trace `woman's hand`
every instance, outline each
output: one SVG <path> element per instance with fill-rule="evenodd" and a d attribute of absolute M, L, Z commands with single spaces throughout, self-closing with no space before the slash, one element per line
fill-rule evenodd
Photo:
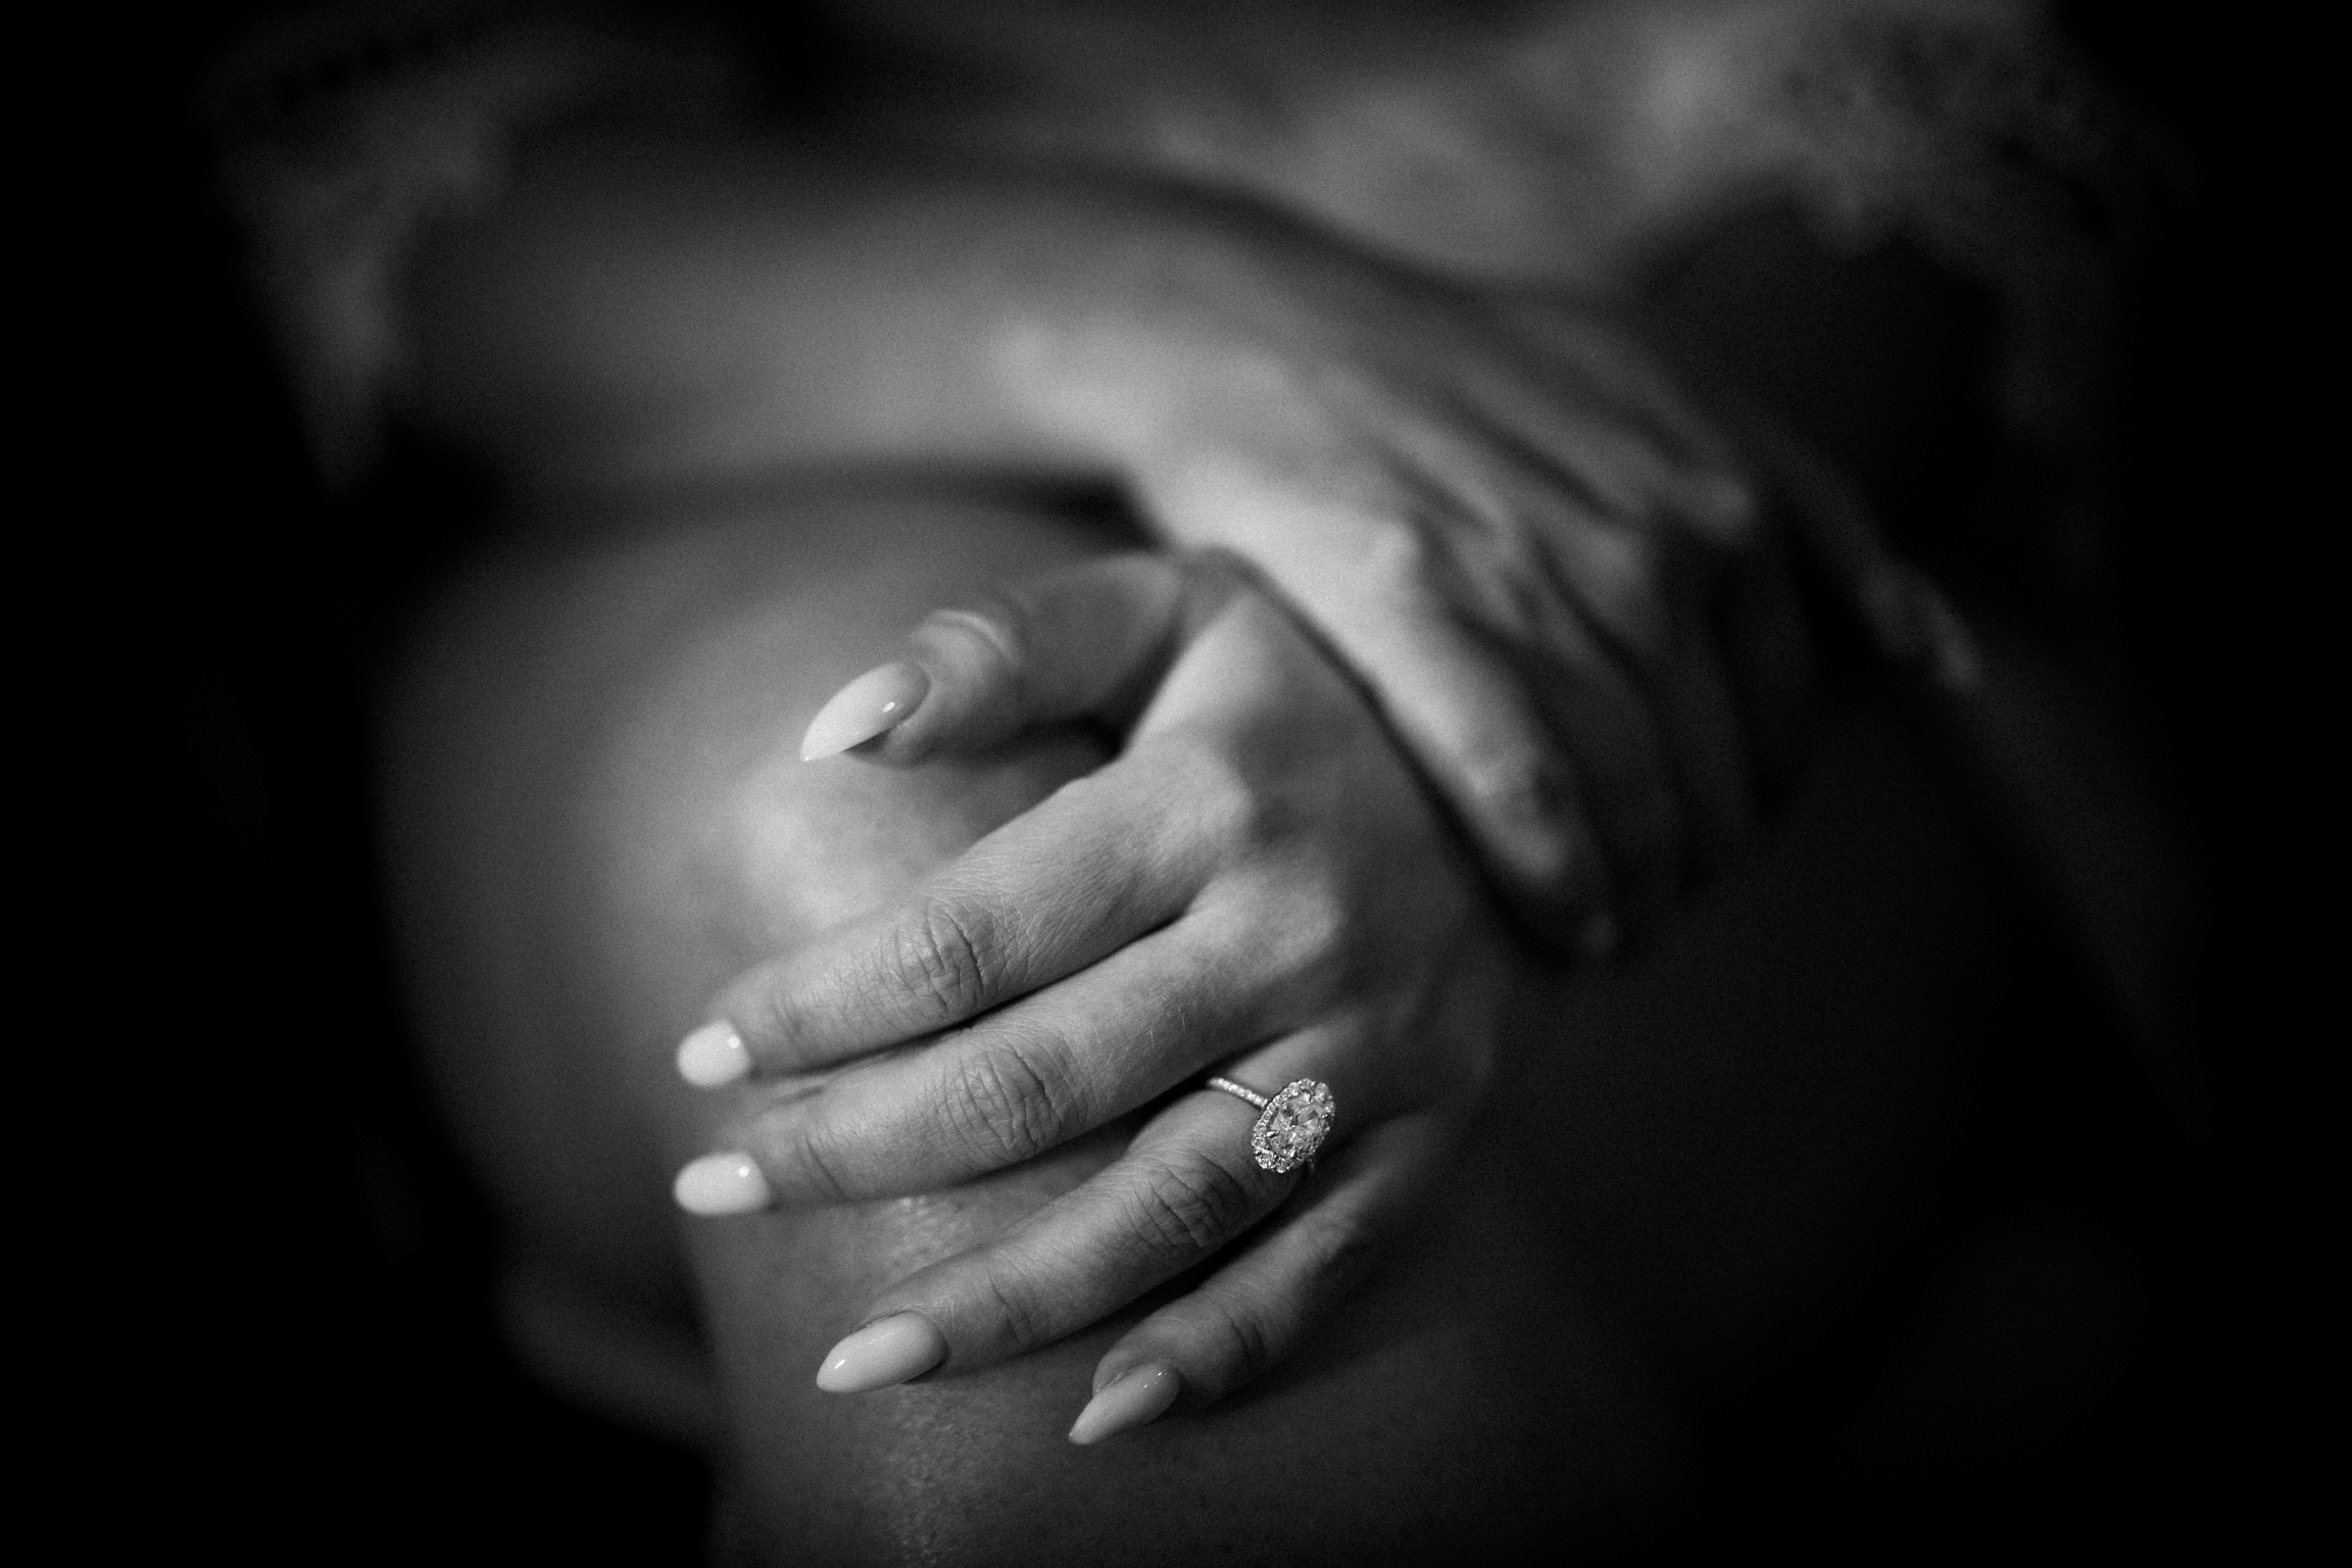
<path fill-rule="evenodd" d="M 710 480 L 802 466 L 962 468 L 1124 485 L 1169 543 L 1225 549 L 1251 562 L 1349 668 L 1528 929 L 1570 951 L 1605 950 L 1627 923 L 1649 920 L 1748 830 L 1803 683 L 1805 649 L 1766 500 L 1785 500 L 1599 316 L 1555 298 L 1500 293 L 1402 267 L 1262 204 L 1162 180 L 811 148 L 709 149 L 556 145 L 525 161 L 515 197 L 495 215 L 447 230 L 421 252 L 408 416 L 553 485 Z M 1920 622 L 1901 573 L 1849 573 L 1841 556 L 1828 575 L 1868 625 Z"/>
<path fill-rule="evenodd" d="M 886 1292 L 827 1360 L 819 1384 L 845 1393 L 1000 1361 L 1078 1331 L 1259 1227 L 1251 1246 L 1127 1334 L 1100 1364 L 1098 1396 L 1071 1434 L 1086 1443 L 1150 1419 L 1175 1400 L 1210 1401 L 1281 1358 L 1441 1160 L 1489 1081 L 1505 941 L 1442 823 L 1359 695 L 1278 607 L 1222 564 L 1128 555 L 1059 573 L 984 606 L 933 614 L 913 636 L 909 660 L 853 681 L 812 723 L 806 751 L 819 755 L 862 743 L 871 760 L 898 763 L 988 744 L 1028 726 L 1088 716 L 1130 729 L 1119 757 L 991 835 L 906 899 L 742 978 L 681 1051 L 681 1070 L 704 1085 L 737 1083 L 730 1152 L 681 1172 L 680 1201 L 704 1213 L 930 1192 L 1024 1160 L 1130 1111 L 1149 1111 L 1123 1157 L 986 1246 L 928 1267 Z M 1316 1173 L 1263 1169 L 1251 1154 L 1252 1107 L 1200 1085 L 1213 1070 L 1268 1095 L 1300 1078 L 1330 1086 L 1336 1128 Z"/>
<path fill-rule="evenodd" d="M 1353 669 L 1527 926 L 1570 951 L 1606 951 L 1624 923 L 1645 924 L 1752 830 L 1759 778 L 1785 752 L 1808 658 L 1782 551 L 1745 464 L 1636 345 L 1593 314 L 1550 298 L 1492 295 L 1269 229 L 1234 246 L 1240 261 L 1209 285 L 1180 290 L 1132 340 L 1113 322 L 1035 341 L 1022 396 L 1123 460 L 1150 521 L 1179 546 L 1220 546 L 1252 562 Z"/>

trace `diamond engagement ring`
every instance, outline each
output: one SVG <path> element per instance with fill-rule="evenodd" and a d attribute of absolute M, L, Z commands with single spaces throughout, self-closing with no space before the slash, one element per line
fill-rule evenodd
<path fill-rule="evenodd" d="M 1235 1096 L 1260 1110 L 1250 1137 L 1256 1165 L 1271 1172 L 1285 1173 L 1312 1160 L 1329 1134 L 1336 1115 L 1336 1102 L 1328 1085 L 1309 1079 L 1294 1080 L 1270 1099 L 1229 1079 L 1211 1075 L 1204 1086 Z"/>

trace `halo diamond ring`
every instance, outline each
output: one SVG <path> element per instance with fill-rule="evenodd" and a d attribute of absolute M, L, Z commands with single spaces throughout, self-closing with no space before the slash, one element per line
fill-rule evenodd
<path fill-rule="evenodd" d="M 1309 1079 L 1294 1080 L 1269 1099 L 1226 1077 L 1210 1076 L 1204 1086 L 1232 1095 L 1260 1109 L 1250 1135 L 1251 1150 L 1259 1168 L 1283 1174 L 1311 1161 L 1327 1138 L 1336 1117 L 1336 1101 L 1328 1085 Z"/>

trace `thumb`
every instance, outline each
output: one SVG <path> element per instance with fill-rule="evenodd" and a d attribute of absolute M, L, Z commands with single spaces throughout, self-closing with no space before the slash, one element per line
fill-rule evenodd
<path fill-rule="evenodd" d="M 1036 727 L 1089 716 L 1114 720 L 1124 717 L 1163 672 L 1204 579 L 1172 558 L 1130 552 L 1096 560 L 982 596 L 969 605 L 934 611 L 910 634 L 904 657 L 858 677 L 829 699 L 809 725 L 802 745 L 803 760 L 815 760 L 856 749 L 864 760 L 906 766 L 941 753 L 977 751 Z"/>

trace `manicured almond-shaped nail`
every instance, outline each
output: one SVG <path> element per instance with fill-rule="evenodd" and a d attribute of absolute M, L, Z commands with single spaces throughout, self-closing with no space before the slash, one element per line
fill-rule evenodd
<path fill-rule="evenodd" d="M 736 1151 L 700 1157 L 680 1169 L 672 1187 L 677 1203 L 688 1212 L 703 1215 L 731 1215 L 767 1208 L 772 1195 L 763 1173 L 749 1155 Z"/>
<path fill-rule="evenodd" d="M 928 676 L 917 665 L 896 661 L 858 676 L 831 697 L 806 730 L 800 755 L 804 762 L 832 757 L 887 732 L 907 719 L 930 692 Z"/>
<path fill-rule="evenodd" d="M 1092 1445 L 1150 1423 L 1165 1412 L 1183 1391 L 1181 1376 L 1172 1368 L 1162 1363 L 1150 1363 L 1130 1370 L 1097 1392 L 1070 1429 L 1067 1440 L 1079 1446 Z"/>
<path fill-rule="evenodd" d="M 752 1062 L 740 1035 L 726 1021 L 713 1021 L 692 1032 L 680 1045 L 675 1057 L 678 1071 L 689 1084 L 702 1088 L 719 1087 L 748 1075 Z"/>
<path fill-rule="evenodd" d="M 866 1392 L 901 1384 L 938 1365 L 947 1355 L 947 1346 L 937 1330 L 918 1313 L 903 1312 L 877 1321 L 848 1336 L 828 1352 L 815 1379 L 819 1390 L 843 1394 Z"/>

